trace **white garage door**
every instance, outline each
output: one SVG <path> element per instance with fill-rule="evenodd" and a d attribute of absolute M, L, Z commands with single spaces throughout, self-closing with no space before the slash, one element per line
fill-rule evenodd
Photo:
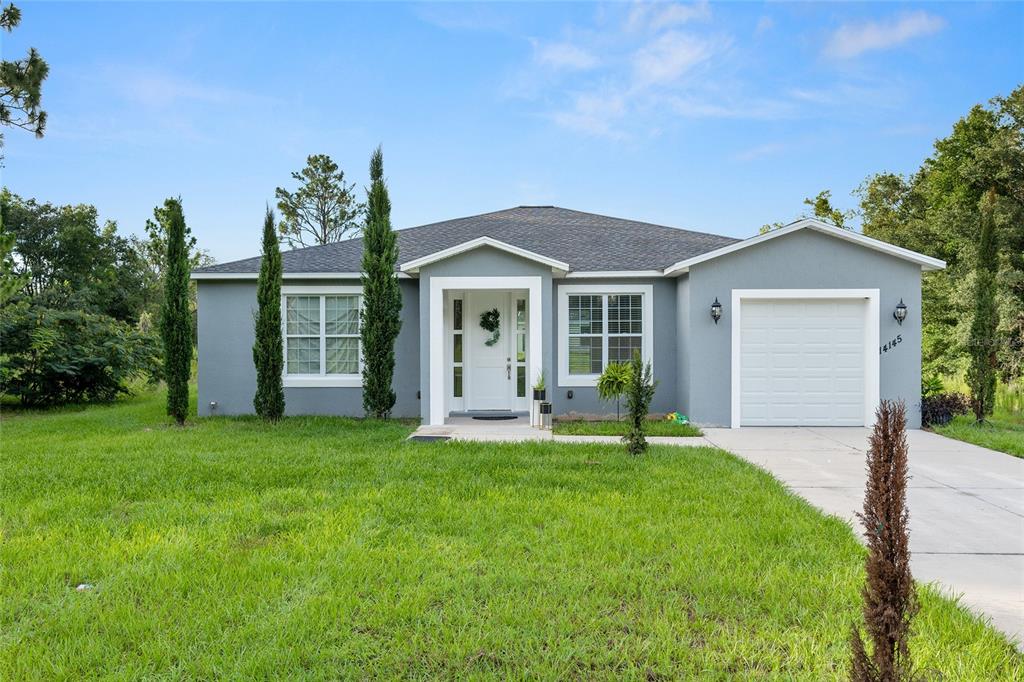
<path fill-rule="evenodd" d="M 865 404 L 865 299 L 750 299 L 741 302 L 740 370 L 740 425 L 777 425 L 860 426 L 864 424 Z"/>

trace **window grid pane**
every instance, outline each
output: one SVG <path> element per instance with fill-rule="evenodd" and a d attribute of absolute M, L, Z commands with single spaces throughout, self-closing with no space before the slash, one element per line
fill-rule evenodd
<path fill-rule="evenodd" d="M 287 341 L 286 364 L 288 374 L 320 374 L 320 339 L 316 337 L 289 337 Z"/>
<path fill-rule="evenodd" d="M 330 335 L 355 335 L 359 333 L 359 313 L 358 296 L 349 295 L 345 296 L 325 296 L 325 334 Z"/>
<path fill-rule="evenodd" d="M 359 339 L 354 337 L 331 337 L 326 339 L 326 374 L 357 374 L 359 370 Z"/>
<path fill-rule="evenodd" d="M 290 335 L 320 335 L 320 296 L 287 296 L 286 301 L 286 333 Z"/>
<path fill-rule="evenodd" d="M 638 350 L 642 353 L 642 336 L 616 336 L 608 338 L 608 363 L 626 363 L 632 360 L 634 350 Z"/>
<path fill-rule="evenodd" d="M 453 299 L 453 330 L 462 330 L 463 319 L 462 308 L 462 299 Z"/>
<path fill-rule="evenodd" d="M 568 300 L 568 320 L 569 334 L 601 334 L 603 330 L 603 319 L 602 296 L 580 295 L 569 295 Z"/>
<path fill-rule="evenodd" d="M 608 295 L 608 334 L 642 334 L 642 297 L 638 295 Z"/>
<path fill-rule="evenodd" d="M 463 396 L 463 384 L 462 380 L 463 372 L 463 368 L 461 366 L 453 368 L 453 397 L 460 398 Z"/>
<path fill-rule="evenodd" d="M 525 366 L 519 366 L 517 369 L 517 397 L 522 398 L 526 396 L 526 370 Z"/>
<path fill-rule="evenodd" d="M 600 374 L 602 370 L 602 338 L 598 336 L 570 336 L 569 341 L 568 356 L 569 374 Z"/>
<path fill-rule="evenodd" d="M 463 358 L 462 337 L 464 336 L 460 333 L 455 333 L 453 341 L 453 362 L 457 363 L 461 363 Z"/>

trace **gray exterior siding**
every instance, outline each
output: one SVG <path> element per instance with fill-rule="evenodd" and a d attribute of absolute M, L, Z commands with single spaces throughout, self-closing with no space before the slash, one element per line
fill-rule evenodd
<path fill-rule="evenodd" d="M 431 312 L 429 308 L 430 281 L 432 277 L 493 277 L 540 276 L 542 281 L 541 297 L 545 307 L 542 311 L 542 335 L 543 341 L 542 366 L 549 383 L 553 375 L 553 359 L 550 340 L 555 335 L 551 270 L 547 266 L 489 247 L 482 247 L 421 268 L 419 277 L 420 329 L 419 371 L 420 383 L 423 388 L 420 412 L 424 423 L 428 423 L 430 414 L 429 377 L 429 359 L 430 355 L 429 326 Z M 433 311 L 440 316 L 442 311 Z"/>
<path fill-rule="evenodd" d="M 902 342 L 880 357 L 880 397 L 905 399 L 910 427 L 918 428 L 921 363 L 920 265 L 811 230 L 800 230 L 691 267 L 690 272 L 677 278 L 556 279 L 547 266 L 486 246 L 422 267 L 418 279 L 400 279 L 403 300 L 403 326 L 396 345 L 395 389 L 397 396 L 395 416 L 430 418 L 429 366 L 431 316 L 443 314 L 429 309 L 430 284 L 433 277 L 503 277 L 532 276 L 541 277 L 542 364 L 555 414 L 605 415 L 614 413 L 614 406 L 598 401 L 595 387 L 563 386 L 558 375 L 558 354 L 566 351 L 558 336 L 559 286 L 588 285 L 597 290 L 608 284 L 652 285 L 654 368 L 659 385 L 651 409 L 655 414 L 679 409 L 699 425 L 729 426 L 731 412 L 731 297 L 733 289 L 879 289 L 880 345 L 901 335 Z M 251 414 L 255 375 L 251 354 L 256 288 L 255 280 L 199 280 L 198 285 L 199 414 Z M 287 413 L 362 416 L 361 388 L 286 388 Z M 909 314 L 902 327 L 892 318 L 892 311 L 902 297 Z M 716 296 L 723 305 L 723 319 L 715 326 L 708 311 Z M 356 284 L 354 280 L 301 280 L 302 285 Z"/>
<path fill-rule="evenodd" d="M 252 414 L 256 382 L 252 354 L 254 339 L 253 317 L 256 306 L 256 284 L 254 280 L 236 281 L 200 280 L 198 287 L 198 416 Z M 397 400 L 393 414 L 400 417 L 415 417 L 420 414 L 417 397 L 419 370 L 419 303 L 416 281 L 401 280 L 403 299 L 402 328 L 396 343 L 396 361 L 394 385 Z M 355 387 L 291 387 L 285 389 L 286 414 L 320 414 L 362 416 L 362 389 Z M 302 285 L 358 285 L 358 280 L 305 280 Z M 211 410 L 211 402 L 217 402 L 216 409 Z"/>
<path fill-rule="evenodd" d="M 651 412 L 662 413 L 677 409 L 677 360 L 679 356 L 676 341 L 677 334 L 676 283 L 674 279 L 658 278 L 555 280 L 555 288 L 549 300 L 555 317 L 553 329 L 558 330 L 558 287 L 565 285 L 580 285 L 593 286 L 598 293 L 603 285 L 639 284 L 653 286 L 653 344 L 654 358 L 653 367 L 655 379 L 659 382 L 651 408 Z M 559 354 L 566 351 L 565 347 L 566 339 L 552 339 L 552 366 L 556 371 L 548 373 L 548 398 L 556 415 L 578 414 L 583 415 L 615 415 L 615 404 L 600 401 L 595 387 L 567 386 L 560 384 L 557 372 Z M 574 398 L 569 399 L 567 395 L 571 389 Z"/>
<path fill-rule="evenodd" d="M 683 408 L 693 421 L 706 425 L 729 426 L 731 410 L 731 293 L 733 289 L 777 288 L 866 288 L 879 289 L 880 345 L 902 334 L 902 343 L 880 357 L 880 398 L 885 399 L 905 399 L 908 410 L 908 424 L 912 429 L 920 427 L 921 333 L 921 311 L 920 266 L 910 262 L 810 230 L 802 230 L 693 266 L 689 274 L 689 313 L 688 334 L 679 349 L 679 355 L 688 366 L 683 373 Z M 901 298 L 908 307 L 908 316 L 901 327 L 891 314 Z M 716 296 L 723 305 L 723 316 L 717 326 L 710 317 L 710 306 Z"/>

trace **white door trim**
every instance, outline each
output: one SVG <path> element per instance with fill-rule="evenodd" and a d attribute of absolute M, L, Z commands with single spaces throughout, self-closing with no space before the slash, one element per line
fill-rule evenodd
<path fill-rule="evenodd" d="M 520 276 L 516 277 L 431 277 L 429 288 L 429 370 L 428 374 L 430 403 L 429 414 L 429 425 L 443 425 L 446 411 L 445 372 L 445 357 L 444 290 L 494 289 L 501 290 L 527 290 L 529 299 L 528 346 L 527 371 L 528 390 L 540 375 L 542 350 L 542 278 L 538 276 Z"/>
<path fill-rule="evenodd" d="M 733 289 L 731 299 L 731 428 L 739 428 L 741 423 L 741 401 L 740 388 L 741 356 L 740 352 L 742 301 L 748 299 L 865 299 L 867 303 L 865 314 L 864 362 L 865 386 L 864 425 L 871 426 L 874 422 L 874 414 L 880 399 L 880 379 L 878 346 L 880 329 L 879 308 L 879 289 Z"/>

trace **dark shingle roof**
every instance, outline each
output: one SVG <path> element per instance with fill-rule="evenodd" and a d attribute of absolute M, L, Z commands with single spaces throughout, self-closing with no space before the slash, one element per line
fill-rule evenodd
<path fill-rule="evenodd" d="M 616 271 L 659 270 L 680 261 L 740 241 L 734 238 L 621 219 L 550 206 L 521 206 L 505 210 L 398 230 L 399 264 L 404 263 L 477 238 L 486 236 L 569 264 L 572 271 Z M 362 239 L 353 240 L 283 252 L 283 268 L 286 273 L 360 272 L 361 268 Z M 197 271 L 206 273 L 240 273 L 259 272 L 260 257 L 209 266 Z"/>

